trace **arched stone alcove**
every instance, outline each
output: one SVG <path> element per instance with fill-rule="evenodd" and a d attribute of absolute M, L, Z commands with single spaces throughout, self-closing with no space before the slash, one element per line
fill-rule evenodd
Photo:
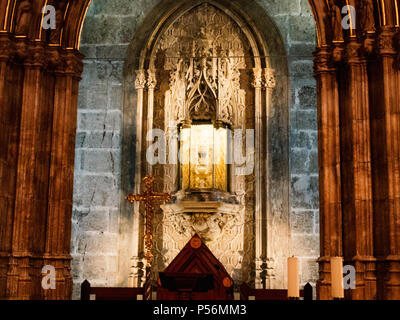
<path fill-rule="evenodd" d="M 180 97 L 171 97 L 176 90 L 170 86 L 176 79 L 177 69 L 190 60 L 178 55 L 185 49 L 192 53 L 199 41 L 206 42 L 216 59 L 209 58 L 210 63 L 220 61 L 223 56 L 216 51 L 225 52 L 227 63 L 236 63 L 237 67 L 229 66 L 229 70 L 237 72 L 237 87 L 227 78 L 229 107 L 236 110 L 227 111 L 224 117 L 216 120 L 229 122 L 233 129 L 254 130 L 255 142 L 254 170 L 246 176 L 230 176 L 235 179 L 234 188 L 230 192 L 243 207 L 237 215 L 214 217 L 215 224 L 224 225 L 223 231 L 209 243 L 211 249 L 239 283 L 243 281 L 254 283 L 258 287 L 278 288 L 284 286 L 286 274 L 285 269 L 290 243 L 289 218 L 289 137 L 288 133 L 289 107 L 289 90 L 288 63 L 284 44 L 279 32 L 271 18 L 254 2 L 196 1 L 163 3 L 150 15 L 157 18 L 151 28 L 144 23 L 145 29 L 138 31 L 128 50 L 124 76 L 124 100 L 122 170 L 122 189 L 125 194 L 132 190 L 140 192 L 143 175 L 152 172 L 159 180 L 158 191 L 174 193 L 178 191 L 177 165 L 161 165 L 149 166 L 146 160 L 146 151 L 151 142 L 145 141 L 147 132 L 153 128 L 170 131 L 169 122 L 183 120 L 168 115 L 174 112 L 173 105 L 169 106 L 167 102 Z M 194 224 L 193 216 L 174 212 L 169 208 L 166 213 L 159 210 L 155 224 L 155 272 L 163 270 L 198 228 Z M 128 203 L 121 202 L 121 235 L 119 263 L 122 279 L 129 272 L 131 285 L 140 285 L 142 276 L 143 234 L 143 219 L 137 204 L 132 217 L 132 208 Z M 221 86 L 216 79 L 218 89 L 217 98 L 220 109 L 224 98 Z M 220 72 L 210 66 L 210 72 Z M 236 105 L 230 102 L 237 99 Z M 242 115 L 238 118 L 239 108 Z"/>

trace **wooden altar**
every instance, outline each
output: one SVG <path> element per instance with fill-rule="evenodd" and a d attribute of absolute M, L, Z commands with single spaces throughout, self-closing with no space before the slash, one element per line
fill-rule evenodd
<path fill-rule="evenodd" d="M 221 263 L 213 254 L 196 233 L 193 237 L 164 271 L 159 274 L 157 296 L 158 300 L 233 300 L 233 281 Z"/>

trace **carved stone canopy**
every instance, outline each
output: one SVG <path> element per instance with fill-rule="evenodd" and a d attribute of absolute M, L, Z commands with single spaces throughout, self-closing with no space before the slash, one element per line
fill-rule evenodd
<path fill-rule="evenodd" d="M 238 122 L 244 108 L 245 92 L 240 85 L 241 70 L 246 68 L 245 57 L 249 53 L 249 48 L 240 28 L 230 19 L 216 8 L 207 4 L 203 4 L 191 13 L 184 15 L 173 24 L 162 37 L 159 44 L 156 64 L 170 73 L 169 89 L 166 94 L 165 105 L 168 113 L 169 121 L 176 121 L 182 123 L 192 120 L 216 120 L 232 125 Z"/>

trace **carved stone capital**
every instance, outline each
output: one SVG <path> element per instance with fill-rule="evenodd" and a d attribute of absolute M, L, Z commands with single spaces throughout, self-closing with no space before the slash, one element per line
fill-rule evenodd
<path fill-rule="evenodd" d="M 252 86 L 255 88 L 262 88 L 263 86 L 263 80 L 262 69 L 260 68 L 253 68 L 253 79 Z"/>
<path fill-rule="evenodd" d="M 157 86 L 157 79 L 156 72 L 151 70 L 148 70 L 148 72 L 147 87 L 150 89 L 155 89 Z"/>
<path fill-rule="evenodd" d="M 138 89 L 144 89 L 146 86 L 146 74 L 145 70 L 141 69 L 142 70 L 137 70 L 136 73 L 137 74 L 135 82 L 135 88 Z"/>
<path fill-rule="evenodd" d="M 266 68 L 264 70 L 265 83 L 265 87 L 268 89 L 272 89 L 276 87 L 276 81 L 274 73 L 275 71 L 274 69 Z"/>

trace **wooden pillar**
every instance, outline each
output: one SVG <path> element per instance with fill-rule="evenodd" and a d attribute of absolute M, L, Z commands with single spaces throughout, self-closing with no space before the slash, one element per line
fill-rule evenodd
<path fill-rule="evenodd" d="M 49 161 L 49 139 L 52 114 L 48 107 L 44 86 L 48 86 L 47 77 L 44 71 L 45 65 L 44 47 L 40 44 L 31 46 L 21 42 L 21 50 L 29 50 L 28 56 L 24 64 L 25 69 L 22 94 L 22 100 L 17 172 L 16 194 L 12 244 L 12 253 L 8 275 L 7 294 L 11 299 L 30 299 L 33 292 L 34 282 L 37 275 L 30 267 L 39 256 L 44 246 L 44 227 L 46 223 L 47 200 Z"/>
<path fill-rule="evenodd" d="M 331 61 L 331 49 L 327 47 L 318 48 L 315 54 L 315 76 L 317 81 L 318 107 L 319 144 L 320 210 L 320 240 L 319 279 L 317 282 L 317 291 L 318 299 L 326 300 L 331 298 L 330 257 L 335 256 L 342 256 L 342 226 L 341 193 L 340 153 L 339 102 L 337 76 L 337 72 Z"/>
<path fill-rule="evenodd" d="M 0 131 L 0 299 L 6 295 L 8 266 L 12 248 L 12 234 L 14 215 L 15 193 L 17 172 L 18 146 L 20 129 L 19 131 L 21 112 L 21 97 L 23 77 L 23 69 L 13 61 L 14 52 L 12 39 L 7 35 L 0 35 L 0 126 L 2 129 Z"/>
<path fill-rule="evenodd" d="M 399 161 L 400 147 L 400 73 L 398 67 L 398 50 L 395 46 L 396 28 L 381 27 L 378 37 L 378 59 L 371 68 L 371 73 L 373 77 L 370 82 L 370 86 L 372 101 L 372 126 L 373 130 L 372 143 L 373 172 L 374 178 L 373 190 L 374 196 L 374 220 L 375 254 L 378 260 L 377 270 L 378 284 L 378 299 L 400 299 L 400 186 L 400 165 Z"/>
<path fill-rule="evenodd" d="M 58 48 L 50 48 L 43 42 L 38 41 L 34 42 L 21 38 L 10 42 L 12 60 L 6 60 L 4 54 L 0 53 L 0 77 L 1 121 L 7 123 L 0 134 L 0 146 L 5 149 L 0 158 L 1 192 L 1 226 L 0 263 L 0 297 L 10 299 L 67 299 L 71 297 L 72 289 L 72 281 L 70 273 L 70 246 L 75 140 L 79 76 L 82 71 L 81 55 L 72 50 L 67 52 Z M 56 269 L 56 290 L 42 290 L 42 269 L 46 264 Z M 56 65 L 59 72 L 53 72 Z"/>
<path fill-rule="evenodd" d="M 54 52 L 55 57 L 54 66 L 66 64 L 67 68 L 59 68 L 55 69 L 54 106 L 54 113 L 52 126 L 50 172 L 49 183 L 48 217 L 46 227 L 46 244 L 43 264 L 53 266 L 56 271 L 56 290 L 43 290 L 43 296 L 47 299 L 62 299 L 69 298 L 72 291 L 72 279 L 70 273 L 70 263 L 71 259 L 70 252 L 71 222 L 73 190 L 75 143 L 78 95 L 78 88 L 82 67 L 81 56 L 73 51 L 61 56 L 56 52 Z"/>
<path fill-rule="evenodd" d="M 353 38 L 346 45 L 346 53 L 345 64 L 341 67 L 339 83 L 340 91 L 341 147 L 342 204 L 343 224 L 343 247 L 344 265 L 353 265 L 356 269 L 356 288 L 352 290 L 346 290 L 346 298 L 354 300 L 375 299 L 376 293 L 376 285 L 374 276 L 375 262 L 373 255 L 373 214 L 372 191 L 370 131 L 370 116 L 367 67 L 367 61 L 363 56 L 362 45 Z"/>

